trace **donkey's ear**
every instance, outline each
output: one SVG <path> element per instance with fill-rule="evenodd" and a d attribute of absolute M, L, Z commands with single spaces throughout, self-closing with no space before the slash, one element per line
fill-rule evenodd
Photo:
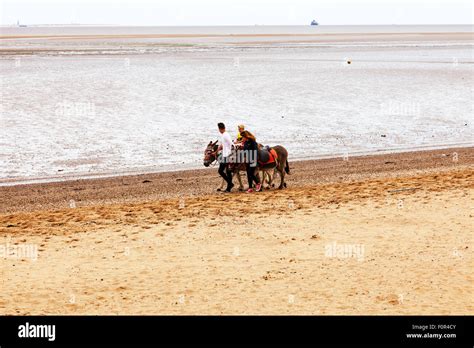
<path fill-rule="evenodd" d="M 217 140 L 212 144 L 213 146 L 217 144 L 218 140 Z"/>
<path fill-rule="evenodd" d="M 212 143 L 212 141 L 210 141 L 208 145 L 211 145 Z"/>

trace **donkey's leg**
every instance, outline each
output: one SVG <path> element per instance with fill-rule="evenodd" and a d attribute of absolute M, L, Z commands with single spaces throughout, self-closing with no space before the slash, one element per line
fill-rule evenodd
<path fill-rule="evenodd" d="M 274 187 L 273 181 L 274 181 L 275 172 L 273 169 L 273 173 L 271 172 L 268 173 L 268 186 L 270 187 Z"/>
<path fill-rule="evenodd" d="M 267 187 L 268 188 L 270 188 L 272 184 L 273 179 L 272 175 L 268 170 L 264 170 L 263 173 L 265 179 L 266 177 Z"/>
<path fill-rule="evenodd" d="M 234 174 L 235 175 L 237 175 L 237 177 L 239 184 L 239 191 L 243 191 L 244 189 L 241 176 L 239 170 L 236 170 Z"/>
<path fill-rule="evenodd" d="M 284 180 L 285 178 L 285 172 L 283 171 L 279 171 L 281 177 L 281 181 L 280 184 L 279 189 L 283 189 L 282 188 L 286 187 L 286 184 Z"/>
<path fill-rule="evenodd" d="M 271 186 L 272 187 L 274 188 L 275 186 L 276 176 L 278 172 L 279 174 L 277 167 L 275 167 L 273 171 Z"/>
<path fill-rule="evenodd" d="M 221 185 L 217 188 L 217 191 L 223 191 L 224 187 L 227 183 L 225 179 L 222 179 Z"/>
<path fill-rule="evenodd" d="M 282 188 L 286 187 L 286 184 L 284 180 L 285 178 L 285 172 L 284 168 L 281 167 L 284 167 L 279 165 L 276 169 L 280 174 L 281 180 L 280 184 L 278 188 L 280 189 L 284 189 Z M 283 166 L 284 164 L 286 162 L 283 162 Z"/>

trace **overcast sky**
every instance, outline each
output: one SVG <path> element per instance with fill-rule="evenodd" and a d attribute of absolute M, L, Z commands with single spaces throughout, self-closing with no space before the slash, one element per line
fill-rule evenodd
<path fill-rule="evenodd" d="M 307 25 L 313 18 L 323 24 L 333 25 L 350 24 L 473 24 L 473 0 L 467 0 L 200 0 L 23 0 L 0 0 L 1 20 L 0 24 L 14 24 L 18 20 L 24 24 L 68 24 L 72 23 L 89 24 L 148 25 Z"/>

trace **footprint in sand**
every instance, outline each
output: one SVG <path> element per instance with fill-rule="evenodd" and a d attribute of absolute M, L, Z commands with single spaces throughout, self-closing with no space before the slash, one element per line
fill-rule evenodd
<path fill-rule="evenodd" d="M 400 305 L 401 303 L 401 299 L 399 295 L 394 294 L 391 294 L 387 295 L 378 295 L 376 298 L 377 301 L 380 302 L 388 303 L 392 305 Z"/>

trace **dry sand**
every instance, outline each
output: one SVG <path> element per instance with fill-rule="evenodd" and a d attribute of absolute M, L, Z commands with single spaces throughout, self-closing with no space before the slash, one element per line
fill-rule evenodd
<path fill-rule="evenodd" d="M 1 260 L 0 314 L 473 314 L 473 273 L 472 204 L 474 164 L 474 148 L 464 148 L 351 158 L 347 161 L 332 159 L 293 163 L 286 190 L 271 190 L 254 194 L 212 194 L 219 181 L 214 171 L 207 170 L 8 187 L 0 187 L 0 233 L 3 245 L 36 245 L 40 248 L 37 260 L 8 258 Z M 335 246 L 345 247 L 346 253 L 327 253 Z M 67 207 L 70 197 L 75 200 L 77 208 Z"/>

